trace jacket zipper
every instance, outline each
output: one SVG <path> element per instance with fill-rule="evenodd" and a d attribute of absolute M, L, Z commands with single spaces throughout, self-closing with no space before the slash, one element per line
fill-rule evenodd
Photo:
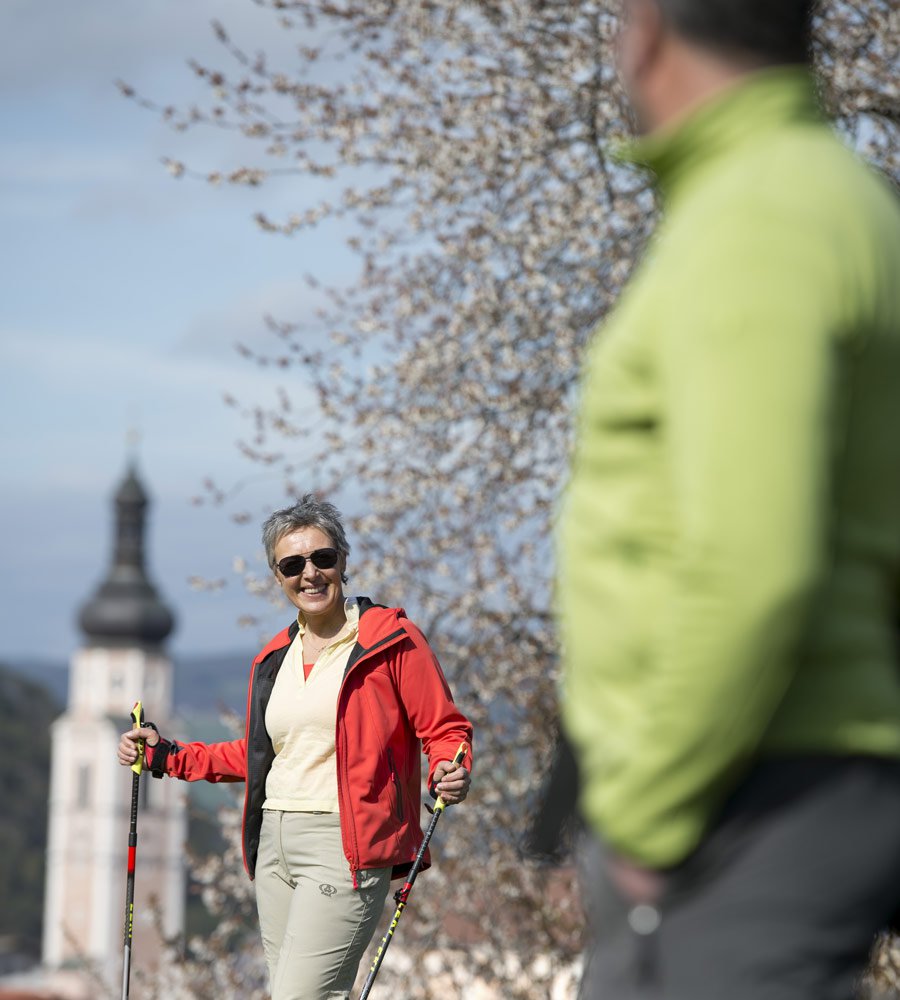
<path fill-rule="evenodd" d="M 344 806 L 345 791 L 343 785 L 341 768 L 346 766 L 346 753 L 341 741 L 342 731 L 341 705 L 347 677 L 356 666 L 374 652 L 382 650 L 400 640 L 407 633 L 401 628 L 366 650 L 353 662 L 349 664 L 341 684 L 338 697 L 338 716 L 336 730 L 336 749 L 339 803 L 339 811 L 342 839 L 346 840 L 348 832 L 352 847 L 352 857 L 348 858 L 355 890 L 357 886 L 356 870 L 359 866 L 359 852 L 356 836 L 356 830 L 351 811 Z"/>
<path fill-rule="evenodd" d="M 391 778 L 394 785 L 397 805 L 396 810 L 398 820 L 402 821 L 404 817 L 403 802 L 401 792 L 401 786 L 399 776 L 395 767 L 393 752 L 389 746 L 387 749 L 387 758 L 390 770 Z"/>
<path fill-rule="evenodd" d="M 257 664 L 254 660 L 251 666 L 250 680 L 248 685 L 247 706 L 245 716 L 245 769 L 246 773 L 245 780 L 245 791 L 242 814 L 241 827 L 241 848 L 244 867 L 251 881 L 255 879 L 255 870 L 251 873 L 247 848 L 246 833 L 246 828 L 250 794 L 249 757 L 246 753 L 246 749 L 249 745 L 249 737 L 250 733 L 252 697 L 254 692 Z"/>
<path fill-rule="evenodd" d="M 257 670 L 270 655 L 289 648 L 296 634 L 296 630 L 290 627 L 270 642 L 252 662 L 248 687 L 247 704 L 245 719 L 245 753 L 246 764 L 245 791 L 241 825 L 241 839 L 242 857 L 245 869 L 251 881 L 255 880 L 255 862 L 253 872 L 250 871 L 246 837 L 247 831 L 248 810 L 250 797 L 249 750 L 252 724 L 251 715 L 254 699 Z M 273 645 L 275 641 L 283 633 L 286 641 L 278 646 Z"/>

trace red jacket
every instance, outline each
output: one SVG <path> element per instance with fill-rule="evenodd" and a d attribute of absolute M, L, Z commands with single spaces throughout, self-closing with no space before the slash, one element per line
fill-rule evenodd
<path fill-rule="evenodd" d="M 353 875 L 359 869 L 393 866 L 395 878 L 409 870 L 424 835 L 419 822 L 421 789 L 421 750 L 429 759 L 428 787 L 438 762 L 453 759 L 462 741 L 471 744 L 472 727 L 456 706 L 437 659 L 422 634 L 400 608 L 388 609 L 359 597 L 359 635 L 348 661 L 337 702 L 336 753 L 340 821 L 344 851 Z M 298 630 L 296 621 L 272 639 L 253 660 L 249 680 L 245 738 L 216 744 L 174 742 L 163 739 L 147 752 L 148 765 L 154 776 L 168 775 L 185 780 L 246 781 L 242 831 L 244 865 L 253 879 L 261 829 L 266 777 L 275 755 L 265 725 L 265 711 L 277 673 Z M 463 763 L 471 770 L 470 752 Z"/>

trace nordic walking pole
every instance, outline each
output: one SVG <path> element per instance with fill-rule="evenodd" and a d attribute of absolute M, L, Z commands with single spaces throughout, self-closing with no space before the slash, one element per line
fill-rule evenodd
<path fill-rule="evenodd" d="M 382 940 L 358 1000 L 367 1000 L 374 982 L 408 899 L 411 890 L 423 862 L 424 856 L 438 821 L 447 804 L 438 796 L 428 828 L 404 884 L 394 895 L 397 906 L 393 917 L 387 931 Z M 462 764 L 468 750 L 468 743 L 462 742 L 452 762 L 457 767 Z"/>
<path fill-rule="evenodd" d="M 122 988 L 122 1000 L 128 1000 L 133 929 L 133 910 L 137 837 L 137 818 L 140 778 L 143 768 L 144 740 L 137 740 L 138 754 L 135 763 L 131 765 L 132 774 L 132 787 L 130 821 L 128 841 L 127 880 L 124 934 L 124 958 Z M 138 700 L 133 709 L 131 715 L 135 728 L 142 727 L 144 720 L 142 705 Z"/>

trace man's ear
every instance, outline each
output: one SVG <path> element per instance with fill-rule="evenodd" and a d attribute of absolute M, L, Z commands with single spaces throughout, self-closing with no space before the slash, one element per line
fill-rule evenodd
<path fill-rule="evenodd" d="M 656 64 L 664 41 L 666 26 L 659 3 L 655 0 L 624 0 L 623 23 L 619 38 L 618 51 L 618 64 L 620 73 L 630 99 L 635 105 L 640 106 L 640 86 Z"/>

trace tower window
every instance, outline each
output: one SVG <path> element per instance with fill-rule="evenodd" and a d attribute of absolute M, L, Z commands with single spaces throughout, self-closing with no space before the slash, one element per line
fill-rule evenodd
<path fill-rule="evenodd" d="M 90 805 L 90 788 L 91 770 L 88 764 L 83 764 L 78 767 L 76 790 L 76 807 L 80 809 L 87 809 Z"/>

